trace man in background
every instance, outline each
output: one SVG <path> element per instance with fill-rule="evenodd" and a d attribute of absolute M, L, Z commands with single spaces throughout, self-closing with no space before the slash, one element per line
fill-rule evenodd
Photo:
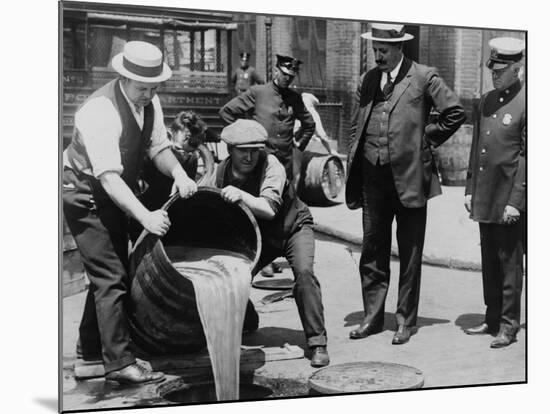
<path fill-rule="evenodd" d="M 231 80 L 235 94 L 237 95 L 249 89 L 252 85 L 264 83 L 263 79 L 259 76 L 255 68 L 249 65 L 250 53 L 242 52 L 240 55 L 240 67 L 236 68 L 233 73 Z"/>

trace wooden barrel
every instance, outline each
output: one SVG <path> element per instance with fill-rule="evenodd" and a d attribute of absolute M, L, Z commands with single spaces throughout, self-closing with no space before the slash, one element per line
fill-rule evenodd
<path fill-rule="evenodd" d="M 334 155 L 321 154 L 316 152 L 304 151 L 302 156 L 300 176 L 298 186 L 298 196 L 305 202 L 310 205 L 325 205 L 335 203 L 343 190 L 345 180 L 344 166 L 340 158 Z"/>
<path fill-rule="evenodd" d="M 468 166 L 470 150 L 472 139 L 473 129 L 473 125 L 462 125 L 456 133 L 448 140 L 438 148 L 436 152 L 438 160 L 438 167 L 441 177 L 442 184 L 449 186 L 464 186 L 466 183 L 466 175 Z"/>
<path fill-rule="evenodd" d="M 245 255 L 251 262 L 251 268 L 257 264 L 261 249 L 261 239 L 257 223 L 249 209 L 243 204 L 229 204 L 222 199 L 219 190 L 210 188 L 201 187 L 192 198 L 184 200 L 174 195 L 163 208 L 167 210 L 172 224 L 167 234 L 162 239 L 142 232 L 130 257 L 131 299 L 129 310 L 129 317 L 132 339 L 138 348 L 151 355 L 173 355 L 196 351 L 204 347 L 206 342 L 197 307 L 194 288 L 191 281 L 175 269 L 166 253 L 165 248 L 176 246 L 184 246 L 210 248 L 227 250 Z"/>

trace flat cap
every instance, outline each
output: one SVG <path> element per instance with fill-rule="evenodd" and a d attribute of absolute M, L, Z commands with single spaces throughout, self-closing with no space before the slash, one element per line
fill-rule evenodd
<path fill-rule="evenodd" d="M 245 119 L 239 119 L 224 128 L 221 133 L 221 138 L 227 145 L 240 147 L 253 148 L 264 148 L 268 135 L 266 129 L 259 123 L 257 121 Z"/>
<path fill-rule="evenodd" d="M 501 69 L 512 63 L 520 61 L 523 57 L 523 53 L 525 46 L 525 42 L 520 39 L 508 37 L 500 37 L 498 38 L 494 38 L 489 41 L 489 45 L 491 49 L 491 53 L 489 58 L 486 63 L 486 66 L 490 69 Z"/>

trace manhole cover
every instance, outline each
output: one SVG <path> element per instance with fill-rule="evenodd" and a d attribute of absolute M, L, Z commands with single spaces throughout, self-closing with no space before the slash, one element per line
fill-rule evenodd
<path fill-rule="evenodd" d="M 253 281 L 252 286 L 259 289 L 274 290 L 283 290 L 292 289 L 294 285 L 294 280 L 289 278 L 272 278 L 268 279 L 260 280 L 256 281 Z"/>
<path fill-rule="evenodd" d="M 399 364 L 383 362 L 367 361 L 369 362 L 357 362 L 340 364 L 327 367 L 319 370 L 312 375 L 309 380 L 310 387 L 316 391 L 325 394 L 349 393 L 387 390 L 410 389 L 421 388 L 424 382 L 424 378 L 422 372 L 416 368 L 409 366 Z"/>

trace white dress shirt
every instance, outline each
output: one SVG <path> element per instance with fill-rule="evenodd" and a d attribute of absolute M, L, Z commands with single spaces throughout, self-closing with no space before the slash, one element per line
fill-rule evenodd
<path fill-rule="evenodd" d="M 395 80 L 398 74 L 403 61 L 403 57 L 402 55 L 401 59 L 395 68 L 390 72 L 389 71 L 391 78 L 392 82 L 395 82 Z M 380 85 L 381 90 L 383 90 L 386 83 L 388 79 L 387 74 L 388 73 L 384 73 L 381 78 Z"/>
<path fill-rule="evenodd" d="M 104 96 L 100 96 L 90 100 L 78 110 L 75 116 L 75 125 L 81 136 L 92 167 L 81 172 L 98 177 L 109 170 L 122 175 L 123 170 L 119 147 L 119 140 L 122 133 L 122 122 L 119 114 L 111 100 Z M 164 121 L 164 117 L 159 98 L 156 94 L 152 100 L 155 116 L 151 136 L 151 144 L 147 151 L 148 156 L 152 159 L 160 152 L 170 146 Z M 120 85 L 123 95 L 128 102 L 132 112 L 139 126 L 143 129 L 144 115 L 143 108 L 138 112 L 133 104 L 128 99 L 121 84 Z M 64 165 L 70 166 L 64 151 Z"/>

